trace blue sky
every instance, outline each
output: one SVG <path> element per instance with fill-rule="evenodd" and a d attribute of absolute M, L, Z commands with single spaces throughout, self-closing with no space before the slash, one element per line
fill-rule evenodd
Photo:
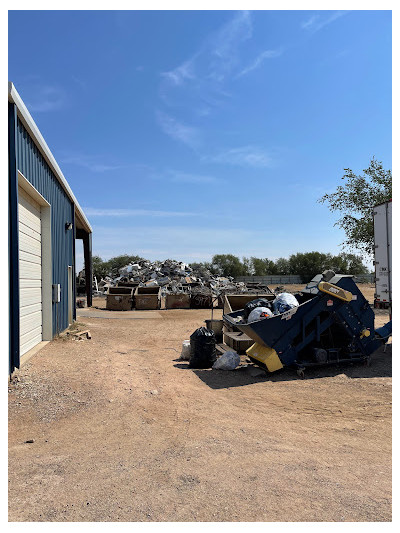
<path fill-rule="evenodd" d="M 337 216 L 316 201 L 322 194 L 335 190 L 346 167 L 361 173 L 373 155 L 391 169 L 391 11 L 11 11 L 9 15 L 9 80 L 14 83 L 93 226 L 93 253 L 106 258 L 126 252 L 152 259 L 174 258 L 190 262 L 210 259 L 216 253 L 275 258 L 312 250 L 338 254 L 345 234 L 333 226 Z M 82 252 L 78 249 L 77 262 L 82 264 Z"/>

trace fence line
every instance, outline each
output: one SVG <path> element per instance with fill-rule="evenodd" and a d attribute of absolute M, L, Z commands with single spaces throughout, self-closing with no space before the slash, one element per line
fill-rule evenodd
<path fill-rule="evenodd" d="M 241 276 L 236 278 L 237 281 L 242 281 L 246 283 L 251 282 L 259 282 L 267 284 L 298 284 L 302 283 L 300 275 L 272 275 L 270 276 Z"/>

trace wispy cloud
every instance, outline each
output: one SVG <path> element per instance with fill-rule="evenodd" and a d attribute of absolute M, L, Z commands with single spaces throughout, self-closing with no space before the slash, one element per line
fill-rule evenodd
<path fill-rule="evenodd" d="M 252 37 L 252 23 L 250 11 L 242 11 L 237 13 L 216 32 L 206 38 L 199 50 L 194 53 L 191 57 L 175 68 L 160 75 L 173 86 L 181 86 L 186 82 L 201 82 L 203 86 L 211 81 L 216 82 L 222 82 L 230 72 L 237 62 L 238 49 L 241 44 Z"/>
<path fill-rule="evenodd" d="M 281 56 L 283 53 L 283 49 L 282 48 L 275 50 L 266 50 L 259 54 L 256 59 L 240 72 L 236 77 L 240 77 L 256 69 L 263 63 L 265 59 L 275 58 Z"/>
<path fill-rule="evenodd" d="M 104 164 L 99 162 L 100 157 L 81 155 L 72 155 L 61 158 L 61 162 L 65 164 L 71 164 L 83 167 L 95 173 L 103 173 L 109 171 L 120 170 L 118 169 L 126 168 L 122 165 L 116 165 Z"/>
<path fill-rule="evenodd" d="M 225 24 L 217 34 L 212 45 L 212 59 L 210 63 L 210 71 L 209 76 L 219 82 L 223 81 L 231 72 L 238 62 L 238 49 L 241 44 L 252 37 L 253 31 L 251 15 L 249 11 L 243 11 L 236 14 L 229 22 Z"/>
<path fill-rule="evenodd" d="M 211 110 L 209 106 L 203 106 L 196 110 L 196 114 L 200 117 L 205 117 L 211 114 Z"/>
<path fill-rule="evenodd" d="M 319 15 L 312 15 L 312 16 L 301 24 L 302 29 L 308 29 L 314 25 L 317 21 L 319 19 Z"/>
<path fill-rule="evenodd" d="M 66 103 L 66 99 L 64 91 L 58 87 L 45 85 L 47 86 L 37 86 L 32 88 L 31 93 L 32 95 L 30 99 L 27 99 L 27 105 L 30 110 L 34 112 L 45 112 L 56 111 L 63 108 Z"/>
<path fill-rule="evenodd" d="M 190 126 L 163 112 L 157 110 L 156 117 L 158 122 L 163 131 L 170 137 L 183 143 L 192 148 L 196 148 L 200 143 L 200 134 L 197 128 Z"/>
<path fill-rule="evenodd" d="M 108 209 L 89 207 L 84 207 L 83 209 L 86 215 L 92 217 L 100 216 L 101 217 L 170 217 L 189 217 L 198 216 L 200 215 L 190 212 L 162 211 L 155 210 L 137 209 Z"/>
<path fill-rule="evenodd" d="M 328 56 L 322 60 L 321 60 L 319 64 L 322 65 L 331 65 L 334 61 L 342 59 L 347 56 L 350 52 L 348 49 L 343 49 L 332 55 Z"/>
<path fill-rule="evenodd" d="M 184 63 L 172 70 L 167 72 L 161 73 L 161 76 L 171 83 L 173 85 L 178 86 L 183 84 L 185 80 L 192 80 L 196 78 L 194 71 L 195 67 L 194 63 L 195 61 L 195 57 L 191 59 L 184 62 Z"/>
<path fill-rule="evenodd" d="M 72 80 L 84 90 L 87 90 L 87 82 L 73 75 L 72 76 Z"/>
<path fill-rule="evenodd" d="M 214 32 L 206 36 L 202 44 L 174 68 L 161 73 L 161 81 L 159 91 L 160 96 L 169 107 L 176 107 L 185 118 L 184 123 L 166 113 L 158 112 L 157 119 L 164 132 L 174 139 L 180 141 L 193 148 L 198 148 L 202 143 L 200 137 L 200 129 L 194 126 L 205 121 L 217 109 L 225 106 L 232 97 L 232 92 L 230 82 L 260 67 L 265 60 L 279 56 L 283 53 L 283 49 L 264 49 L 256 58 L 246 59 L 246 43 L 253 37 L 253 30 L 252 13 L 245 10 L 227 14 L 227 21 Z"/>
<path fill-rule="evenodd" d="M 301 25 L 302 29 L 314 33 L 320 30 L 333 22 L 347 13 L 349 11 L 336 11 L 327 16 L 321 14 L 321 12 L 317 14 L 313 14 L 310 18 L 304 21 Z"/>
<path fill-rule="evenodd" d="M 211 158 L 215 162 L 238 166 L 242 166 L 260 168 L 270 167 L 272 164 L 272 159 L 266 151 L 260 148 L 252 146 L 245 146 L 236 148 L 229 149 Z"/>
<path fill-rule="evenodd" d="M 235 14 L 233 18 L 224 25 L 217 34 L 215 40 L 214 54 L 224 59 L 231 54 L 232 50 L 237 47 L 239 43 L 252 37 L 253 32 L 251 14 L 249 11 L 245 10 Z"/>
<path fill-rule="evenodd" d="M 176 67 L 161 74 L 162 80 L 160 91 L 160 95 L 168 105 L 175 105 L 184 106 L 193 114 L 198 115 L 197 109 L 204 109 L 204 104 L 207 104 L 207 114 L 211 113 L 212 108 L 219 107 L 230 95 L 225 88 L 226 83 L 235 76 L 237 72 L 243 69 L 240 65 L 241 46 L 253 36 L 252 14 L 248 11 L 239 11 L 230 16 L 229 20 L 215 32 L 207 36 L 199 48 L 188 58 Z"/>
<path fill-rule="evenodd" d="M 211 184 L 222 183 L 224 180 L 218 178 L 213 176 L 193 174 L 173 171 L 169 171 L 172 176 L 171 179 L 172 182 L 194 184 Z"/>

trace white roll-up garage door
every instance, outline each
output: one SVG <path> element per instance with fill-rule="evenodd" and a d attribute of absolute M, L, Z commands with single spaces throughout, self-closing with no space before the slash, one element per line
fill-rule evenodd
<path fill-rule="evenodd" d="M 19 198 L 19 267 L 20 289 L 20 352 L 21 356 L 37 344 L 42 341 L 42 249 L 41 226 L 41 206 L 27 194 L 20 186 L 18 190 Z"/>

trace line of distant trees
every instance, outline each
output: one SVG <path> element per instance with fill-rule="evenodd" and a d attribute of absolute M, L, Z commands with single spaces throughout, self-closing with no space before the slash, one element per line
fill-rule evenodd
<path fill-rule="evenodd" d="M 369 272 L 367 267 L 362 263 L 362 257 L 349 253 L 343 253 L 335 255 L 313 251 L 313 252 L 291 254 L 289 258 L 279 258 L 275 261 L 267 258 L 246 257 L 240 258 L 231 254 L 222 254 L 214 255 L 211 262 L 195 263 L 189 265 L 194 269 L 205 268 L 209 270 L 214 274 L 233 277 L 244 276 L 289 275 L 299 275 L 303 282 L 308 282 L 313 276 L 328 269 L 333 269 L 336 273 L 347 274 L 366 274 Z"/>
<path fill-rule="evenodd" d="M 370 273 L 362 261 L 362 257 L 349 253 L 343 253 L 335 255 L 313 251 L 311 252 L 291 254 L 289 258 L 279 258 L 275 260 L 266 258 L 246 257 L 241 258 L 231 254 L 218 254 L 213 256 L 211 262 L 204 262 L 190 263 L 190 267 L 200 273 L 207 270 L 215 275 L 231 277 L 246 276 L 287 275 L 300 275 L 303 282 L 307 282 L 315 275 L 329 269 L 333 269 L 336 273 L 357 275 Z M 93 273 L 99 279 L 109 276 L 117 276 L 119 269 L 128 264 L 144 260 L 141 256 L 134 255 L 120 255 L 104 261 L 98 256 L 93 256 Z"/>

